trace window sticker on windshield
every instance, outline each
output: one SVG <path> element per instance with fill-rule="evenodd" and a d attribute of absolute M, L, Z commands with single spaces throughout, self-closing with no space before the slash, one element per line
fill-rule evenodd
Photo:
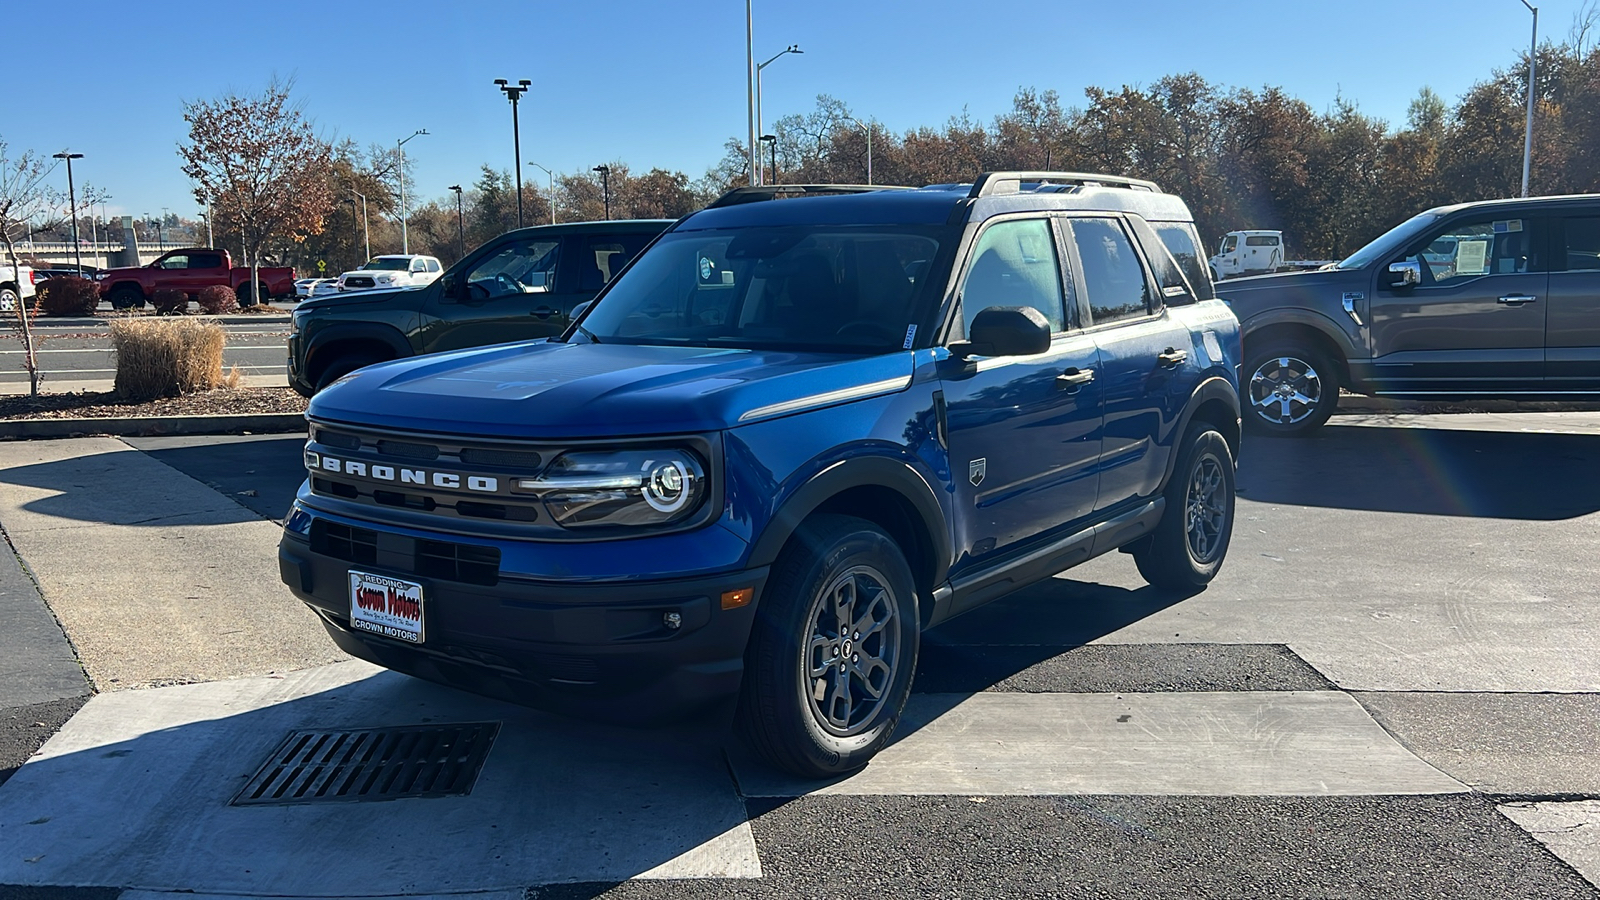
<path fill-rule="evenodd" d="M 1519 219 L 1501 220 L 1493 222 L 1493 232 L 1497 234 L 1519 232 L 1523 230 L 1523 221 Z"/>
<path fill-rule="evenodd" d="M 1486 259 L 1489 242 L 1485 240 L 1467 240 L 1458 242 L 1455 271 L 1455 275 L 1481 275 L 1487 273 Z"/>
<path fill-rule="evenodd" d="M 912 349 L 915 334 L 917 329 L 917 324 L 910 324 L 907 329 L 903 345 L 903 349 Z"/>

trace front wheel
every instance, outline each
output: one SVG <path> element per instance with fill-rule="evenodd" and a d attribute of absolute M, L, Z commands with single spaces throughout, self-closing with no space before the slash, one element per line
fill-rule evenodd
<path fill-rule="evenodd" d="M 1246 409 L 1243 417 L 1246 425 L 1256 432 L 1282 436 L 1299 436 L 1312 431 L 1324 424 L 1337 408 L 1340 388 L 1338 370 L 1326 354 L 1313 347 L 1283 342 L 1247 352 L 1243 390 Z"/>
<path fill-rule="evenodd" d="M 912 575 L 902 551 L 887 534 L 868 521 L 848 516 L 820 515 L 805 522 L 779 557 L 760 603 L 747 653 L 739 716 L 740 727 L 757 751 L 771 763 L 803 778 L 824 778 L 859 770 L 889 742 L 908 698 L 920 642 L 920 623 Z"/>
<path fill-rule="evenodd" d="M 1190 592 L 1205 587 L 1219 571 L 1231 539 L 1235 507 L 1234 459 L 1226 441 L 1217 431 L 1205 428 L 1190 431 L 1181 450 L 1180 460 L 1165 491 L 1165 511 L 1154 532 L 1132 552 L 1140 574 L 1153 586 Z"/>
<path fill-rule="evenodd" d="M 19 294 L 9 286 L 0 288 L 0 312 L 12 312 L 16 310 L 20 300 Z"/>

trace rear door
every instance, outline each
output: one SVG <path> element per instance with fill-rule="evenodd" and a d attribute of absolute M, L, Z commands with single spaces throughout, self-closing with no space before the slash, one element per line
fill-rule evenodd
<path fill-rule="evenodd" d="M 654 234 L 581 233 L 567 236 L 563 250 L 566 260 L 554 293 L 548 299 L 548 303 L 534 309 L 533 315 L 544 318 L 557 327 L 557 331 L 564 330 L 576 305 L 592 300 L 611 279 L 654 238 Z"/>
<path fill-rule="evenodd" d="M 992 220 L 977 237 L 960 287 L 961 331 L 955 338 L 963 337 L 975 316 L 987 307 L 1032 306 L 1052 324 L 1053 336 L 1049 350 L 1038 356 L 949 359 L 940 372 L 946 401 L 951 472 L 959 514 L 955 516 L 956 571 L 982 565 L 1033 541 L 1062 534 L 1092 512 L 1098 491 L 1096 469 L 1101 447 L 1102 382 L 1098 372 L 1099 350 L 1077 323 L 1071 283 L 1059 250 L 1057 232 L 1049 217 Z"/>
<path fill-rule="evenodd" d="M 1380 393 L 1497 393 L 1540 390 L 1544 384 L 1546 315 L 1550 305 L 1545 218 L 1512 211 L 1480 212 L 1463 215 L 1435 229 L 1401 254 L 1378 266 L 1369 308 L 1374 380 Z M 1393 287 L 1388 278 L 1389 264 L 1403 261 L 1419 264 L 1423 276 L 1416 287 Z"/>
<path fill-rule="evenodd" d="M 1196 381 L 1197 361 L 1190 358 L 1192 340 L 1187 326 L 1168 313 L 1164 301 L 1169 292 L 1173 300 L 1193 301 L 1177 266 L 1153 232 L 1140 221 L 1108 216 L 1075 216 L 1070 219 L 1071 249 L 1084 313 L 1098 351 L 1105 394 L 1103 442 L 1096 509 L 1105 509 L 1159 490 L 1176 440 L 1175 428 Z"/>
<path fill-rule="evenodd" d="M 1549 300 L 1546 316 L 1546 388 L 1553 392 L 1575 391 L 1600 392 L 1600 207 L 1562 216 L 1554 222 L 1552 245 L 1555 249 L 1549 280 Z"/>

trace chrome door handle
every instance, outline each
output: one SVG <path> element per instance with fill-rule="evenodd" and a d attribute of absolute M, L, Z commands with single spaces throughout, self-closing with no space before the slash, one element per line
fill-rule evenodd
<path fill-rule="evenodd" d="M 1071 368 L 1056 377 L 1055 382 L 1058 389 L 1072 393 L 1076 393 L 1083 386 L 1093 381 L 1095 377 L 1093 369 L 1083 370 Z"/>
<path fill-rule="evenodd" d="M 1536 302 L 1538 298 L 1532 295 L 1521 294 L 1523 295 L 1505 295 L 1498 298 L 1497 303 L 1508 306 L 1521 306 L 1528 303 Z"/>
<path fill-rule="evenodd" d="M 1188 360 L 1188 352 L 1170 347 L 1157 356 L 1162 367 L 1167 368 L 1174 368 L 1182 364 Z"/>

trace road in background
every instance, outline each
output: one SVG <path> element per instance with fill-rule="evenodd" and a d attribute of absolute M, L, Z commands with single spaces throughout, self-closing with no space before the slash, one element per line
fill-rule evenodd
<path fill-rule="evenodd" d="M 60 325 L 40 320 L 36 333 L 38 351 L 44 375 L 42 389 L 54 392 L 69 390 L 110 390 L 115 372 L 115 355 L 111 345 L 108 324 L 85 322 Z M 263 322 L 223 323 L 228 336 L 223 359 L 224 370 L 236 366 L 251 386 L 287 386 L 287 320 L 274 317 Z M 18 341 L 0 342 L 0 394 L 26 393 L 29 388 L 29 377 L 23 363 L 24 351 Z"/>

